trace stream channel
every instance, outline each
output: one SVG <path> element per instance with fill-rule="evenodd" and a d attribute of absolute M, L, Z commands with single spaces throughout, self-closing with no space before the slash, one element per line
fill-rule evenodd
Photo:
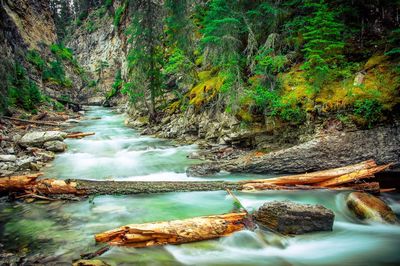
<path fill-rule="evenodd" d="M 293 237 L 281 238 L 267 232 L 258 230 L 254 232 L 244 231 L 220 239 L 180 245 L 139 249 L 122 247 L 113 247 L 98 258 L 111 265 L 377 265 L 400 265 L 400 226 L 377 224 L 364 224 L 359 221 L 347 210 L 345 202 L 346 192 L 314 191 L 266 191 L 262 192 L 235 193 L 244 206 L 249 210 L 254 210 L 266 201 L 279 200 L 290 200 L 301 203 L 321 204 L 335 212 L 333 232 L 314 233 Z M 232 211 L 234 201 L 223 191 L 218 192 L 184 192 L 146 195 L 118 196 L 98 196 L 73 202 L 56 201 L 52 202 L 38 201 L 31 203 L 0 201 L 0 233 L 1 243 L 9 249 L 36 256 L 52 257 L 54 265 L 69 265 L 73 259 L 78 259 L 80 254 L 94 251 L 100 248 L 95 245 L 94 234 L 127 224 L 187 218 L 204 215 L 220 214 Z M 85 119 L 71 131 L 96 132 L 96 135 L 77 140 L 67 139 L 68 151 L 58 155 L 49 167 L 45 169 L 45 177 L 90 179 L 97 180 L 178 181 L 205 180 L 186 176 L 185 167 L 196 162 L 185 157 L 198 148 L 194 145 L 176 145 L 171 141 L 141 135 L 136 131 L 124 126 L 124 115 L 102 107 L 90 107 Z M 206 180 L 225 180 L 236 181 L 244 179 L 255 179 L 256 175 L 224 174 L 211 177 Z M 400 194 L 383 194 L 385 199 L 396 213 L 400 213 Z M 98 117 L 102 119 L 90 119 Z"/>

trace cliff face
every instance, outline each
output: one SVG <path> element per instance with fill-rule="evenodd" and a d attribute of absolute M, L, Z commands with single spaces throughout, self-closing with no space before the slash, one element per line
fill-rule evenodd
<path fill-rule="evenodd" d="M 49 7 L 49 0 L 2 0 L 0 3 L 0 60 L 5 61 L 14 60 L 18 58 L 22 60 L 22 53 L 28 49 L 40 49 L 43 44 L 49 45 L 55 42 L 57 38 L 55 31 L 55 27 Z"/>
<path fill-rule="evenodd" d="M 77 27 L 70 40 L 66 45 L 73 49 L 78 61 L 83 67 L 89 71 L 92 79 L 96 81 L 96 85 L 92 95 L 88 100 L 88 104 L 102 104 L 105 102 L 107 95 L 111 90 L 116 75 L 118 71 L 122 71 L 122 76 L 126 75 L 127 69 L 126 58 L 127 48 L 124 34 L 113 24 L 113 17 L 109 12 L 104 9 L 92 10 L 88 17 L 81 26 Z M 114 1 L 115 8 L 121 4 L 120 1 Z M 125 25 L 120 25 L 120 29 L 125 29 Z"/>

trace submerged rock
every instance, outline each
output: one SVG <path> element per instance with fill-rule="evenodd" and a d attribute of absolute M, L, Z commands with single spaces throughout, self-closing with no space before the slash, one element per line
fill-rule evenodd
<path fill-rule="evenodd" d="M 347 198 L 346 203 L 350 211 L 352 211 L 359 219 L 373 221 L 373 222 L 388 223 L 394 224 L 399 222 L 395 214 L 389 206 L 385 202 L 378 198 L 370 194 L 361 192 L 351 192 Z"/>
<path fill-rule="evenodd" d="M 301 234 L 319 231 L 332 231 L 332 228 L 334 220 L 334 213 L 330 210 L 321 205 L 300 204 L 288 201 L 274 201 L 265 203 L 254 213 L 254 217 L 258 224 L 265 227 L 284 234 Z"/>
<path fill-rule="evenodd" d="M 43 145 L 46 150 L 54 152 L 64 152 L 66 150 L 67 146 L 64 142 L 60 141 L 47 141 L 49 142 L 45 142 L 44 145 Z"/>
<path fill-rule="evenodd" d="M 27 133 L 20 139 L 19 144 L 25 147 L 32 146 L 42 146 L 44 142 L 53 141 L 62 141 L 67 135 L 67 133 L 59 131 L 51 131 L 39 132 L 35 131 L 37 132 L 31 132 Z"/>

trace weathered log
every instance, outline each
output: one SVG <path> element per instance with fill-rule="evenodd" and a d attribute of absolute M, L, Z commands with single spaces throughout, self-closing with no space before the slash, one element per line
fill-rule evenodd
<path fill-rule="evenodd" d="M 88 136 L 95 135 L 95 132 L 81 132 L 77 133 L 72 133 L 67 135 L 66 138 L 82 138 Z"/>
<path fill-rule="evenodd" d="M 353 192 L 348 195 L 346 202 L 349 209 L 359 218 L 363 220 L 367 220 L 377 222 L 391 223 L 391 224 L 400 222 L 399 221 L 396 216 L 392 210 L 385 202 L 378 198 L 374 196 L 367 193 L 357 192 Z"/>
<path fill-rule="evenodd" d="M 374 174 L 382 171 L 389 168 L 392 164 L 388 164 L 380 166 L 379 166 L 367 169 L 365 169 L 350 173 L 337 177 L 315 184 L 322 187 L 327 187 L 336 186 L 347 183 L 357 181 L 363 179 L 370 178 L 374 177 Z"/>
<path fill-rule="evenodd" d="M 373 168 L 377 166 L 374 160 L 368 160 L 363 162 L 353 165 L 343 167 L 308 173 L 288 176 L 283 176 L 275 178 L 265 179 L 252 180 L 248 181 L 241 181 L 247 183 L 260 183 L 280 185 L 289 185 L 312 184 L 324 181 L 347 174 L 361 170 Z"/>
<path fill-rule="evenodd" d="M 32 187 L 36 185 L 36 179 L 40 176 L 44 174 L 40 173 L 36 173 L 38 174 L 34 174 L 19 176 L 6 177 L 0 178 L 0 192 L 15 192 L 28 190 L 32 188 Z"/>
<path fill-rule="evenodd" d="M 158 246 L 168 244 L 180 244 L 204 240 L 214 239 L 232 234 L 245 228 L 245 221 L 248 213 L 231 213 L 220 215 L 198 217 L 187 219 L 161 222 L 127 225 L 122 227 L 95 235 L 96 242 L 105 242 L 114 245 L 136 247 L 141 247 Z"/>
<path fill-rule="evenodd" d="M 59 123 L 55 123 L 40 121 L 31 120 L 19 119 L 10 117 L 2 116 L 1 118 L 14 121 L 26 123 L 41 125 L 51 126 L 55 126 L 57 127 L 61 125 Z"/>
<path fill-rule="evenodd" d="M 323 182 L 307 184 L 303 184 L 305 180 L 300 178 L 299 185 L 290 181 L 289 184 L 276 184 L 268 182 L 255 182 L 254 180 L 238 182 L 216 181 L 191 181 L 187 182 L 179 181 L 170 182 L 158 181 L 151 182 L 145 181 L 97 181 L 74 179 L 69 180 L 47 179 L 35 179 L 41 174 L 35 175 L 0 178 L 0 192 L 13 192 L 28 193 L 50 197 L 62 194 L 76 196 L 114 194 L 128 194 L 151 193 L 200 191 L 233 190 L 307 190 L 323 189 L 338 190 L 350 190 L 367 191 L 375 193 L 379 193 L 380 188 L 378 183 L 374 182 L 364 183 L 356 183 L 354 182 L 364 178 L 371 177 L 377 172 L 386 169 L 390 165 L 385 165 L 361 170 L 329 179 Z M 277 178 L 273 182 L 281 183 Z"/>

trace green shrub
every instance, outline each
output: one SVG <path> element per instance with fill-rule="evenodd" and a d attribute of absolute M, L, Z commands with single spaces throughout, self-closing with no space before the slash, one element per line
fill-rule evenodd
<path fill-rule="evenodd" d="M 383 104 L 378 101 L 374 99 L 364 99 L 360 100 L 357 100 L 354 105 L 354 111 L 355 115 L 359 116 L 366 120 L 368 124 L 369 127 L 375 123 L 379 121 L 382 116 L 383 106 L 381 105 Z"/>
<path fill-rule="evenodd" d="M 8 104 L 11 106 L 16 106 L 21 107 L 28 111 L 32 111 L 35 110 L 35 106 L 42 101 L 41 94 L 36 84 L 27 77 L 26 70 L 21 64 L 17 63 L 13 72 L 9 77 L 8 84 Z"/>
<path fill-rule="evenodd" d="M 40 70 L 43 71 L 46 66 L 46 62 L 37 51 L 33 50 L 29 50 L 26 55 L 26 60 L 35 66 Z"/>
<path fill-rule="evenodd" d="M 86 24 L 86 29 L 88 33 L 92 33 L 97 30 L 97 27 L 96 27 L 94 22 L 90 20 L 90 22 L 89 20 Z"/>
<path fill-rule="evenodd" d="M 120 24 L 122 16 L 125 10 L 126 6 L 124 3 L 123 5 L 117 8 L 115 12 L 114 21 L 114 23 L 113 23 L 115 27 L 118 27 Z"/>
<path fill-rule="evenodd" d="M 52 44 L 50 48 L 51 52 L 55 55 L 63 60 L 65 60 L 75 64 L 77 63 L 74 57 L 72 49 L 66 47 L 62 44 Z"/>
<path fill-rule="evenodd" d="M 105 3 L 104 4 L 106 8 L 110 8 L 113 4 L 113 0 L 105 0 Z"/>

